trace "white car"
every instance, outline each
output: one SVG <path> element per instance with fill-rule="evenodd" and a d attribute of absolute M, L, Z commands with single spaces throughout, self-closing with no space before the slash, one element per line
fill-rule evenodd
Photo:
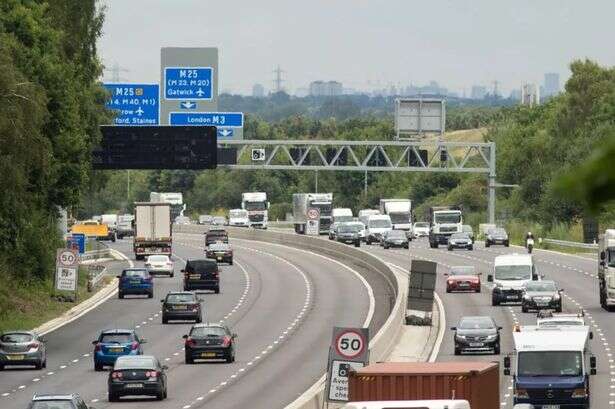
<path fill-rule="evenodd" d="M 425 222 L 417 222 L 413 224 L 412 230 L 413 236 L 416 238 L 429 236 L 429 223 Z"/>
<path fill-rule="evenodd" d="M 165 274 L 169 275 L 169 277 L 174 277 L 174 263 L 168 256 L 164 255 L 150 255 L 145 262 L 145 266 L 148 271 L 150 275 Z"/>

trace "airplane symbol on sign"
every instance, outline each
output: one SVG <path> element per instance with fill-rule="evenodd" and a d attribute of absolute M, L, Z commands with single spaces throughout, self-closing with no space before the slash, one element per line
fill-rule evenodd
<path fill-rule="evenodd" d="M 196 94 L 200 97 L 202 97 L 205 93 L 200 87 L 196 92 Z"/>
<path fill-rule="evenodd" d="M 144 113 L 144 111 L 141 107 L 137 107 L 139 108 L 135 111 L 139 117 L 140 116 Z"/>

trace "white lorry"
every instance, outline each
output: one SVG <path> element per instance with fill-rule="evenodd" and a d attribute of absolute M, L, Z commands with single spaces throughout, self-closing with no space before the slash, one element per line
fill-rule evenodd
<path fill-rule="evenodd" d="M 184 211 L 186 207 L 183 202 L 183 197 L 182 193 L 178 192 L 150 192 L 150 202 L 162 203 L 166 203 L 170 204 L 171 214 L 171 220 L 175 220 L 179 216 L 183 216 Z"/>
<path fill-rule="evenodd" d="M 429 210 L 429 221 L 430 225 L 429 242 L 431 248 L 438 248 L 439 244 L 448 245 L 448 238 L 454 233 L 461 233 L 463 230 L 463 221 L 461 207 L 459 206 L 441 206 L 439 207 L 431 207 Z"/>
<path fill-rule="evenodd" d="M 598 274 L 600 305 L 608 311 L 613 311 L 615 308 L 615 229 L 607 229 L 599 238 L 599 253 Z"/>
<path fill-rule="evenodd" d="M 136 202 L 135 205 L 135 235 L 133 249 L 137 260 L 141 260 L 148 256 L 157 254 L 171 256 L 172 251 L 171 206 L 169 203 Z"/>
<path fill-rule="evenodd" d="M 267 200 L 267 194 L 264 192 L 246 192 L 242 194 L 242 202 L 241 207 L 248 212 L 249 227 L 267 229 L 268 225 L 268 215 L 269 203 Z"/>
<path fill-rule="evenodd" d="M 333 193 L 295 193 L 293 196 L 293 217 L 295 232 L 299 234 L 305 234 L 308 217 L 308 209 L 315 208 L 320 211 L 319 228 L 319 234 L 328 234 L 331 225 L 332 213 L 332 209 Z"/>
<path fill-rule="evenodd" d="M 391 218 L 393 229 L 400 230 L 410 231 L 412 227 L 412 204 L 410 199 L 380 199 L 380 214 L 387 215 Z"/>
<path fill-rule="evenodd" d="M 229 226 L 242 227 L 249 227 L 250 223 L 249 218 L 248 211 L 244 209 L 231 209 L 229 212 L 228 222 Z"/>
<path fill-rule="evenodd" d="M 122 215 L 118 215 L 117 221 L 117 225 L 116 234 L 118 239 L 121 239 L 127 236 L 134 236 L 133 220 L 134 222 L 134 215 L 128 214 L 124 214 Z"/>
<path fill-rule="evenodd" d="M 536 326 L 519 326 L 513 330 L 514 348 L 514 365 L 511 361 L 511 356 L 504 357 L 504 375 L 513 375 L 513 404 L 530 404 L 536 407 L 577 408 L 590 408 L 590 386 L 589 375 L 596 375 L 596 358 L 591 354 L 590 342 L 592 335 L 589 326 L 562 326 L 546 328 L 540 328 Z"/>

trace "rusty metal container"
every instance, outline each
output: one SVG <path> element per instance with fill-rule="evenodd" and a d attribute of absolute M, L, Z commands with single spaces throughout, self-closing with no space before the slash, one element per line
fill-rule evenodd
<path fill-rule="evenodd" d="M 349 395 L 350 401 L 411 400 L 446 399 L 463 399 L 468 400 L 472 409 L 496 409 L 500 407 L 500 389 L 499 362 L 471 362 L 457 361 L 451 362 L 417 363 L 397 363 L 393 362 L 372 364 L 351 373 L 349 380 Z"/>

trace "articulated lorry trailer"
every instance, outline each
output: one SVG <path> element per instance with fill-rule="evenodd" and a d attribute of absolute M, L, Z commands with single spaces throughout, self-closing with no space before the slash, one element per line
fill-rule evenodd
<path fill-rule="evenodd" d="M 137 202 L 135 205 L 135 218 L 134 222 L 135 228 L 133 249 L 137 260 L 141 260 L 150 255 L 166 255 L 170 257 L 172 252 L 172 231 L 171 206 L 169 203 Z"/>
<path fill-rule="evenodd" d="M 293 195 L 293 216 L 295 231 L 300 234 L 305 234 L 307 221 L 308 217 L 307 213 L 310 208 L 316 208 L 320 210 L 319 229 L 319 234 L 328 234 L 332 220 L 332 209 L 333 193 L 297 193 Z"/>
<path fill-rule="evenodd" d="M 267 200 L 267 194 L 264 192 L 246 192 L 242 194 L 242 208 L 248 212 L 249 227 L 267 229 L 268 225 L 268 215 L 269 203 Z"/>
<path fill-rule="evenodd" d="M 433 207 L 429 208 L 429 221 L 430 225 L 429 242 L 431 248 L 438 248 L 439 244 L 447 245 L 449 237 L 454 233 L 459 233 L 463 231 L 463 224 L 462 211 L 460 206 L 457 205 L 453 206 L 447 206 Z"/>
<path fill-rule="evenodd" d="M 599 290 L 600 304 L 605 310 L 610 311 L 615 310 L 615 229 L 607 229 L 604 234 L 600 235 L 599 240 L 599 255 L 598 272 Z"/>

